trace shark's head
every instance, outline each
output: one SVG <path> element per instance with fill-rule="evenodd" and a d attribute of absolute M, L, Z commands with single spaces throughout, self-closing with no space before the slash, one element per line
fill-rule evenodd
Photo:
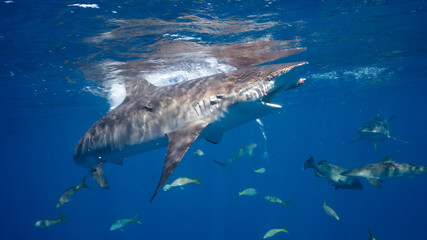
<path fill-rule="evenodd" d="M 239 84 L 240 88 L 237 94 L 241 97 L 240 101 L 244 102 L 260 100 L 264 102 L 270 102 L 273 96 L 281 90 L 290 90 L 304 83 L 305 79 L 296 77 L 301 71 L 292 70 L 293 68 L 307 64 L 307 62 L 296 62 L 294 63 L 287 63 L 254 67 L 249 69 L 244 69 L 240 72 L 238 71 L 234 72 L 232 78 L 238 78 L 232 81 L 235 81 Z"/>

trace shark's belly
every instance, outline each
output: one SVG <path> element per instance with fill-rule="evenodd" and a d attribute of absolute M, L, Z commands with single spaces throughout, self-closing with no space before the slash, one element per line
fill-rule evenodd
<path fill-rule="evenodd" d="M 201 135 L 201 137 L 209 138 L 211 136 L 216 136 L 223 133 L 223 132 L 241 125 L 261 117 L 269 114 L 277 110 L 279 108 L 270 107 L 266 105 L 259 101 L 254 101 L 250 102 L 246 102 L 237 104 L 232 106 L 225 111 L 223 111 L 220 117 L 219 117 L 205 128 Z"/>

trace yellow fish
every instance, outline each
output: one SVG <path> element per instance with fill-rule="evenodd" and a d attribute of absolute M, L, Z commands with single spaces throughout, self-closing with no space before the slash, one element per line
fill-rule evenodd
<path fill-rule="evenodd" d="M 246 189 L 241 192 L 239 192 L 239 196 L 243 196 L 241 195 L 248 196 L 253 196 L 258 194 L 257 190 L 253 188 L 248 188 Z"/>
<path fill-rule="evenodd" d="M 339 218 L 335 211 L 330 207 L 326 205 L 326 200 L 323 205 L 323 208 L 326 214 L 331 217 L 336 218 L 334 219 L 339 220 Z"/>
<path fill-rule="evenodd" d="M 163 188 L 164 191 L 166 191 L 174 187 L 181 187 L 187 184 L 191 183 L 195 183 L 201 186 L 203 185 L 199 182 L 199 180 L 201 176 L 197 177 L 199 178 L 194 179 L 194 180 L 189 178 L 183 177 L 181 177 L 172 182 L 172 184 L 166 184 Z"/>
<path fill-rule="evenodd" d="M 85 176 L 79 185 L 70 187 L 65 191 L 63 193 L 60 197 L 58 201 L 56 206 L 57 208 L 70 201 L 76 192 L 81 188 L 86 188 L 90 189 L 90 187 L 86 185 L 85 180 L 86 180 L 86 176 Z"/>
<path fill-rule="evenodd" d="M 370 229 L 368 229 L 369 235 L 369 237 L 370 235 L 369 240 L 376 240 L 373 236 Z"/>
<path fill-rule="evenodd" d="M 58 219 L 54 220 L 40 220 L 35 223 L 35 226 L 39 228 L 42 228 L 49 227 L 58 223 L 63 222 L 70 221 L 68 220 L 63 218 L 64 214 L 64 212 L 63 212 Z"/>
<path fill-rule="evenodd" d="M 290 209 L 289 207 L 289 203 L 293 201 L 292 200 L 284 201 L 283 201 L 277 197 L 269 195 L 268 195 L 263 198 L 273 203 L 277 203 L 282 204 L 289 210 Z"/>
<path fill-rule="evenodd" d="M 288 232 L 285 228 L 284 226 L 282 229 L 272 229 L 267 232 L 264 236 L 263 239 L 269 238 L 274 236 L 276 234 L 280 232 L 283 232 L 288 233 Z"/>
<path fill-rule="evenodd" d="M 261 174 L 265 173 L 266 169 L 264 168 L 258 168 L 260 169 L 256 169 L 255 168 L 254 173 L 258 173 Z"/>
<path fill-rule="evenodd" d="M 194 155 L 199 156 L 203 156 L 204 154 L 204 152 L 202 150 L 198 149 L 194 151 Z"/>
<path fill-rule="evenodd" d="M 139 224 L 141 224 L 141 222 L 137 220 L 136 219 L 138 215 L 137 213 L 133 218 L 129 219 L 125 219 L 125 218 L 117 220 L 110 228 L 110 231 L 113 231 L 119 229 L 120 231 L 124 231 L 123 230 L 122 228 L 127 224 L 131 222 L 135 222 Z"/>

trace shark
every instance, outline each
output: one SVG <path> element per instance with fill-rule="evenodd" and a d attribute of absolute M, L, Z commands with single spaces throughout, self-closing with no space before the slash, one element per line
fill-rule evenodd
<path fill-rule="evenodd" d="M 408 144 L 413 145 L 413 144 L 403 140 L 398 139 L 394 137 L 390 136 L 389 125 L 389 121 L 395 118 L 397 116 L 392 116 L 384 120 L 380 115 L 379 110 L 376 116 L 372 119 L 363 124 L 358 130 L 359 137 L 344 143 L 350 143 L 362 140 L 374 142 L 374 147 L 376 152 L 379 152 L 379 142 L 389 139 Z"/>
<path fill-rule="evenodd" d="M 391 178 L 402 177 L 411 177 L 413 176 L 427 174 L 427 166 L 422 166 L 405 163 L 399 163 L 392 160 L 392 155 L 389 154 L 385 156 L 383 160 L 379 163 L 369 164 L 346 171 L 341 174 L 345 176 L 366 178 L 373 185 L 379 189 L 381 188 L 380 182 L 385 179 Z"/>
<path fill-rule="evenodd" d="M 342 175 L 343 172 L 347 171 L 347 169 L 341 167 L 330 163 L 325 160 L 320 161 L 316 163 L 312 155 L 303 165 L 303 170 L 306 170 L 308 168 L 313 168 L 315 172 L 315 176 L 328 179 L 328 182 L 333 186 L 335 190 L 340 189 L 349 189 L 362 190 L 363 187 L 360 181 L 356 178 Z"/>
<path fill-rule="evenodd" d="M 109 188 L 102 166 L 106 162 L 122 165 L 124 158 L 163 147 L 167 147 L 166 155 L 160 179 L 150 200 L 151 202 L 172 173 L 195 140 L 199 138 L 204 138 L 213 143 L 221 141 L 223 132 L 276 111 L 283 107 L 278 104 L 272 103 L 272 98 L 282 90 L 290 90 L 304 83 L 305 78 L 300 78 L 302 66 L 309 62 L 293 62 L 249 67 L 165 86 L 155 86 L 142 77 L 136 78 L 125 82 L 126 96 L 122 103 L 93 124 L 83 135 L 76 145 L 74 152 L 74 159 L 75 163 L 87 169 L 102 188 Z"/>

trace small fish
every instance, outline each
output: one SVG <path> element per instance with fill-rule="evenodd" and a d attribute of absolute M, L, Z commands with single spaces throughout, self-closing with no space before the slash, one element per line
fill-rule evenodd
<path fill-rule="evenodd" d="M 56 206 L 57 208 L 70 201 L 76 192 L 81 188 L 86 188 L 90 189 L 90 187 L 86 185 L 85 181 L 86 179 L 86 175 L 82 180 L 80 184 L 76 186 L 73 186 L 64 191 L 62 195 L 60 197 L 58 201 Z"/>
<path fill-rule="evenodd" d="M 253 156 L 253 150 L 257 147 L 258 143 L 251 143 L 247 145 L 239 148 L 239 150 L 232 155 L 228 160 L 227 162 L 222 162 L 215 160 L 213 160 L 214 162 L 223 167 L 226 167 L 233 162 L 239 158 L 245 155 L 248 155 Z"/>
<path fill-rule="evenodd" d="M 277 197 L 269 195 L 268 195 L 264 197 L 264 199 L 269 201 L 273 203 L 276 203 L 283 204 L 289 211 L 290 209 L 288 204 L 293 201 L 292 200 L 284 201 L 283 201 Z"/>
<path fill-rule="evenodd" d="M 111 226 L 110 231 L 118 230 L 123 231 L 123 227 L 127 224 L 131 222 L 135 222 L 139 224 L 141 224 L 141 222 L 137 220 L 136 219 L 138 215 L 137 213 L 133 218 L 129 219 L 123 218 L 118 220 Z"/>
<path fill-rule="evenodd" d="M 283 232 L 288 233 L 288 232 L 285 228 L 284 226 L 282 229 L 272 229 L 267 232 L 264 236 L 263 239 L 269 238 L 274 236 L 276 234 L 280 232 Z"/>
<path fill-rule="evenodd" d="M 369 240 L 376 240 L 373 236 L 370 229 L 368 229 L 369 235 Z"/>
<path fill-rule="evenodd" d="M 190 183 L 195 183 L 201 186 L 203 185 L 199 182 L 199 180 L 201 176 L 197 177 L 199 178 L 194 179 L 194 180 L 189 178 L 183 177 L 181 177 L 172 182 L 172 184 L 166 184 L 163 188 L 164 191 L 167 191 L 172 188 L 177 187 L 181 187 Z"/>
<path fill-rule="evenodd" d="M 40 220 L 35 223 L 35 226 L 39 228 L 42 228 L 49 227 L 58 223 L 63 222 L 70 221 L 68 220 L 63 218 L 64 216 L 64 212 L 63 212 L 58 219 L 54 220 Z"/>
<path fill-rule="evenodd" d="M 254 173 L 262 174 L 265 173 L 266 169 L 264 168 L 258 168 L 260 169 L 256 169 L 255 168 Z"/>
<path fill-rule="evenodd" d="M 241 192 L 239 192 L 239 196 L 243 196 L 241 195 L 248 196 L 253 196 L 258 194 L 257 190 L 253 188 L 248 188 L 246 189 Z"/>
<path fill-rule="evenodd" d="M 198 149 L 194 151 L 194 155 L 199 156 L 204 156 L 204 152 L 202 150 Z"/>
<path fill-rule="evenodd" d="M 326 205 L 326 200 L 323 205 L 323 208 L 326 214 L 330 217 L 332 217 L 336 219 L 337 220 L 339 220 L 339 218 L 335 211 L 330 207 Z"/>

